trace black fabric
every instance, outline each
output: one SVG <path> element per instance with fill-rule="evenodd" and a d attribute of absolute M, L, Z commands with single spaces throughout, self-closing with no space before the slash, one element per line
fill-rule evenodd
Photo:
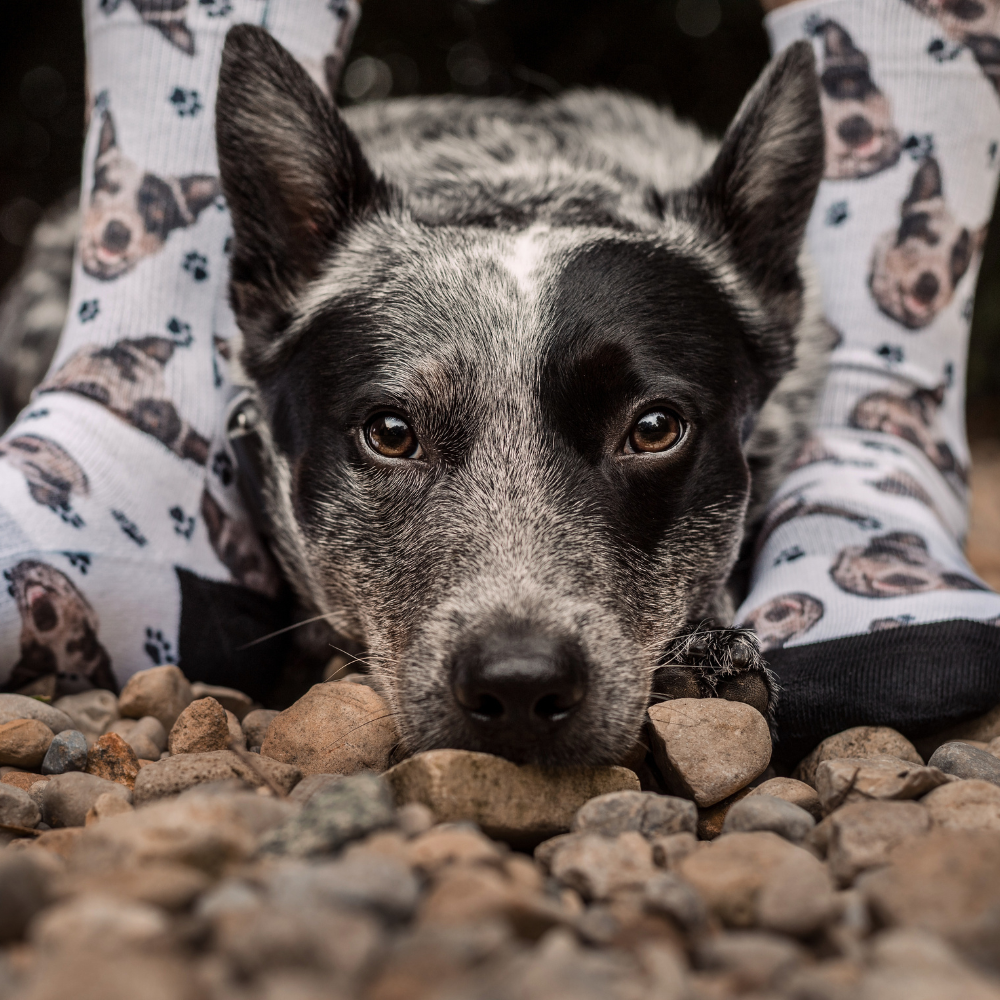
<path fill-rule="evenodd" d="M 292 624 L 292 602 L 289 598 L 274 600 L 241 586 L 205 579 L 176 566 L 181 592 L 181 618 L 179 632 L 179 665 L 190 680 L 236 688 L 258 701 L 264 700 L 279 678 L 289 650 L 290 632 L 274 637 L 245 648 L 248 644 Z"/>
<path fill-rule="evenodd" d="M 949 621 L 896 628 L 773 651 L 765 654 L 781 685 L 777 714 L 778 739 L 773 756 L 777 767 L 791 767 L 827 736 L 858 725 L 884 725 L 897 729 L 909 738 L 925 736 L 985 713 L 1000 702 L 1000 627 L 964 620 Z"/>

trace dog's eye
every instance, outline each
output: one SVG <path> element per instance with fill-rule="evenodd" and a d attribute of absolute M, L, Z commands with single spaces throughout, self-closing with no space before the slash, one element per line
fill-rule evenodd
<path fill-rule="evenodd" d="M 370 419 L 365 428 L 365 436 L 368 444 L 376 453 L 384 457 L 410 459 L 422 457 L 422 449 L 414 431 L 407 421 L 393 413 L 379 413 Z"/>
<path fill-rule="evenodd" d="M 670 410 L 660 409 L 653 409 L 640 416 L 633 426 L 628 439 L 628 445 L 634 453 L 655 453 L 667 451 L 681 439 L 683 432 L 683 424 L 680 418 Z"/>

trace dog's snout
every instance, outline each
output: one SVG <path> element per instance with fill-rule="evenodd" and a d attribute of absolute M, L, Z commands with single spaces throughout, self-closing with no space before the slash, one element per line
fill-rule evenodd
<path fill-rule="evenodd" d="M 874 136 L 874 129 L 870 121 L 862 115 L 853 115 L 840 122 L 837 128 L 837 134 L 849 147 L 860 147 L 871 141 Z"/>
<path fill-rule="evenodd" d="M 472 724 L 485 736 L 492 734 L 503 739 L 519 734 L 541 734 L 555 730 L 571 716 L 583 700 L 586 692 L 586 669 L 580 653 L 571 645 L 539 636 L 499 636 L 470 647 L 455 657 L 452 674 L 452 688 L 457 701 Z"/>
<path fill-rule="evenodd" d="M 915 298 L 922 303 L 929 304 L 935 300 L 940 288 L 940 283 L 938 278 L 931 272 L 923 272 L 913 286 L 912 293 Z"/>
<path fill-rule="evenodd" d="M 114 253 L 120 253 L 127 249 L 131 239 L 131 230 L 119 220 L 113 219 L 105 225 L 101 240 L 102 245 L 108 250 Z"/>

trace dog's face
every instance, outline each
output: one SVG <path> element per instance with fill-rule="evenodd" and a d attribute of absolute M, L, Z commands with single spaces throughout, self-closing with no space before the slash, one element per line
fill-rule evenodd
<path fill-rule="evenodd" d="M 89 484 L 86 474 L 74 458 L 55 442 L 36 434 L 21 434 L 6 440 L 0 446 L 0 456 L 22 472 L 28 483 L 31 494 L 35 501 L 54 510 L 67 509 L 74 494 L 85 495 L 89 494 Z"/>
<path fill-rule="evenodd" d="M 956 287 L 985 241 L 986 229 L 972 230 L 956 221 L 944 199 L 940 169 L 936 160 L 930 157 L 923 161 L 916 173 L 909 193 L 902 206 L 900 227 L 882 234 L 876 244 L 870 277 L 871 292 L 881 311 L 912 331 L 926 327 L 953 298 Z"/>
<path fill-rule="evenodd" d="M 640 730 L 656 660 L 679 631 L 705 613 L 736 557 L 750 485 L 743 447 L 756 409 L 790 362 L 791 333 L 802 306 L 796 258 L 822 165 L 822 140 L 810 50 L 795 47 L 751 94 L 709 174 L 695 188 L 665 196 L 646 230 L 617 223 L 578 200 L 561 215 L 484 219 L 476 201 L 449 222 L 424 220 L 368 168 L 355 137 L 288 55 L 265 33 L 241 26 L 227 37 L 217 116 L 223 184 L 235 223 L 232 300 L 246 340 L 243 358 L 266 408 L 272 468 L 269 502 L 287 575 L 340 631 L 365 642 L 411 750 L 457 746 L 543 763 L 599 763 L 621 759 Z"/>
<path fill-rule="evenodd" d="M 870 176 L 893 165 L 898 161 L 902 146 L 900 136 L 893 124 L 890 102 L 872 79 L 867 55 L 855 47 L 850 35 L 836 21 L 828 20 L 813 27 L 813 31 L 823 42 L 823 57 L 820 72 L 820 96 L 825 129 L 826 151 L 825 178 L 830 179 L 854 179 Z"/>
<path fill-rule="evenodd" d="M 94 181 L 83 223 L 79 246 L 81 262 L 86 273 L 102 280 L 112 280 L 128 272 L 141 260 L 159 251 L 171 231 L 190 225 L 219 193 L 218 179 L 208 176 L 160 177 L 144 170 L 124 155 L 118 146 L 113 119 L 106 109 L 102 118 L 98 150 L 94 166 Z"/>
<path fill-rule="evenodd" d="M 823 617 L 824 609 L 822 602 L 808 594 L 800 593 L 781 594 L 751 612 L 740 627 L 751 628 L 757 633 L 763 651 L 782 647 L 790 640 L 807 631 Z"/>
<path fill-rule="evenodd" d="M 912 5 L 923 13 L 936 19 L 949 37 L 955 41 L 969 45 L 975 55 L 979 57 L 978 47 L 991 40 L 999 47 L 1000 27 L 1000 0 L 907 0 Z"/>

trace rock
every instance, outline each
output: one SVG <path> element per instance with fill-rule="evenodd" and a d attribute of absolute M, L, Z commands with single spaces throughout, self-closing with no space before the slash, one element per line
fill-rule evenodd
<path fill-rule="evenodd" d="M 890 852 L 888 866 L 865 877 L 859 885 L 877 919 L 884 925 L 922 928 L 958 940 L 970 923 L 1000 904 L 1000 838 L 993 831 L 936 829 L 922 837 L 898 843 Z"/>
<path fill-rule="evenodd" d="M 28 792 L 32 786 L 40 782 L 44 782 L 48 780 L 47 776 L 30 772 L 11 770 L 0 779 L 0 784 L 13 786 L 21 789 Z"/>
<path fill-rule="evenodd" d="M 298 766 L 304 773 L 336 773 L 349 774 L 368 769 L 381 772 L 390 766 L 390 753 L 399 740 L 392 714 L 386 701 L 372 689 L 364 685 L 329 682 L 315 685 L 301 698 L 272 721 L 261 746 L 261 754 Z"/>
<path fill-rule="evenodd" d="M 917 741 L 919 750 L 927 757 L 931 756 L 936 749 L 946 743 L 959 740 L 968 740 L 988 743 L 1000 736 L 1000 703 L 984 714 L 966 722 L 958 724 L 934 735 Z"/>
<path fill-rule="evenodd" d="M 191 686 L 192 695 L 194 699 L 201 699 L 207 697 L 213 698 L 222 705 L 225 710 L 234 714 L 238 720 L 242 720 L 252 709 L 254 702 L 247 694 L 232 688 L 206 684 L 199 682 L 194 682 Z"/>
<path fill-rule="evenodd" d="M 881 756 L 890 756 L 921 765 L 925 762 L 912 743 L 896 730 L 881 726 L 859 726 L 835 734 L 825 739 L 806 757 L 799 764 L 793 773 L 793 777 L 815 787 L 817 768 L 822 761 L 838 758 L 870 759 Z"/>
<path fill-rule="evenodd" d="M 974 779 L 989 782 L 1000 787 L 1000 760 L 989 751 L 976 748 L 960 742 L 948 742 L 939 747 L 933 754 L 928 762 L 929 766 L 935 767 L 947 774 L 951 774 L 963 779 Z"/>
<path fill-rule="evenodd" d="M 497 756 L 460 750 L 437 750 L 421 753 L 391 768 L 384 776 L 393 792 L 397 805 L 418 801 L 430 809 L 438 822 L 468 820 L 477 823 L 488 835 L 515 845 L 530 847 L 554 835 L 568 830 L 578 809 L 592 798 L 611 792 L 630 790 L 638 791 L 638 779 L 633 772 L 617 767 L 550 769 L 527 765 L 519 766 Z"/>
<path fill-rule="evenodd" d="M 317 792 L 305 803 L 300 812 L 270 834 L 261 844 L 261 850 L 268 853 L 301 857 L 335 851 L 350 841 L 358 839 L 375 830 L 391 826 L 395 817 L 390 789 L 382 779 L 370 772 L 345 777 L 332 786 Z"/>
<path fill-rule="evenodd" d="M 185 910 L 211 887 L 211 878 L 203 872 L 177 863 L 149 862 L 138 868 L 122 868 L 112 871 L 103 871 L 95 874 L 79 873 L 60 882 L 60 889 L 74 895 L 78 893 L 95 892 L 135 902 L 146 903 L 171 912 Z"/>
<path fill-rule="evenodd" d="M 108 792 L 103 792 L 95 799 L 93 804 L 87 812 L 85 818 L 85 826 L 89 826 L 103 819 L 133 811 L 133 806 L 120 795 Z"/>
<path fill-rule="evenodd" d="M 674 874 L 664 872 L 652 876 L 644 883 L 643 894 L 644 907 L 649 911 L 663 914 L 671 918 L 686 932 L 697 932 L 706 924 L 708 917 L 708 910 L 701 897 L 692 886 Z"/>
<path fill-rule="evenodd" d="M 233 712 L 226 710 L 226 714 L 229 745 L 235 744 L 238 748 L 247 749 L 246 737 L 242 729 L 241 724 L 238 718 Z"/>
<path fill-rule="evenodd" d="M 937 768 L 918 765 L 894 757 L 882 756 L 869 759 L 852 758 L 824 760 L 816 769 L 816 787 L 824 813 L 828 813 L 846 803 L 869 800 L 902 800 L 918 798 L 949 779 Z"/>
<path fill-rule="evenodd" d="M 168 741 L 168 748 L 172 754 L 201 753 L 229 749 L 229 728 L 226 711 L 214 698 L 203 698 L 191 702 L 180 714 L 169 732 Z"/>
<path fill-rule="evenodd" d="M 648 839 L 684 832 L 693 833 L 697 830 L 697 808 L 691 800 L 639 791 L 622 791 L 603 794 L 592 799 L 578 810 L 571 824 L 571 831 L 598 833 L 611 837 L 629 831 L 639 832 Z"/>
<path fill-rule="evenodd" d="M 88 758 L 88 749 L 86 736 L 82 732 L 75 730 L 65 730 L 55 735 L 47 750 L 41 765 L 42 774 L 60 774 L 69 771 L 82 771 L 86 769 Z"/>
<path fill-rule="evenodd" d="M 275 710 L 257 709 L 248 713 L 242 720 L 241 727 L 246 737 L 247 746 L 251 748 L 262 746 L 267 730 L 274 719 L 281 713 Z"/>
<path fill-rule="evenodd" d="M 595 833 L 578 834 L 559 846 L 553 854 L 549 865 L 552 875 L 562 883 L 574 889 L 587 900 L 605 900 L 624 889 L 642 889 L 647 881 L 658 873 L 653 863 L 651 846 L 641 834 L 630 830 L 613 838 Z"/>
<path fill-rule="evenodd" d="M 750 788 L 745 788 L 707 808 L 699 809 L 697 832 L 698 837 L 704 841 L 713 840 L 721 834 L 728 813 L 732 806 L 750 794 Z"/>
<path fill-rule="evenodd" d="M 166 665 L 139 671 L 129 679 L 119 698 L 119 711 L 123 717 L 139 719 L 147 715 L 155 716 L 168 732 L 180 714 L 193 699 L 190 684 L 176 665 Z"/>
<path fill-rule="evenodd" d="M 406 848 L 407 862 L 425 875 L 433 876 L 449 866 L 458 865 L 465 867 L 483 865 L 499 868 L 503 862 L 506 850 L 503 846 L 485 836 L 471 823 L 442 823 L 415 838 Z"/>
<path fill-rule="evenodd" d="M 755 923 L 757 897 L 762 887 L 775 869 L 792 859 L 801 859 L 800 863 L 805 866 L 812 862 L 821 868 L 821 863 L 807 851 L 771 832 L 761 832 L 725 834 L 681 860 L 676 873 L 695 887 L 710 908 L 725 924 L 735 927 L 750 927 Z"/>
<path fill-rule="evenodd" d="M 140 769 L 136 756 L 130 745 L 115 732 L 102 735 L 89 750 L 86 771 L 90 774 L 133 788 Z"/>
<path fill-rule="evenodd" d="M 73 949 L 59 952 L 40 964 L 31 981 L 30 991 L 24 994 L 26 1000 L 59 1000 L 71 994 L 75 1000 L 124 1000 L 135 995 L 137 988 L 141 988 L 144 1000 L 189 1000 L 205 995 L 194 973 L 194 967 L 173 955 L 141 954 L 125 951 L 99 965 L 90 950 Z"/>
<path fill-rule="evenodd" d="M 834 921 L 839 914 L 840 908 L 829 872 L 810 855 L 796 855 L 779 864 L 770 871 L 756 897 L 756 924 L 765 929 L 794 937 L 809 937 Z"/>
<path fill-rule="evenodd" d="M 20 768 L 39 768 L 55 735 L 44 723 L 34 719 L 16 719 L 0 725 L 0 763 Z"/>
<path fill-rule="evenodd" d="M 766 769 L 771 757 L 771 739 L 767 722 L 760 713 L 748 705 L 719 698 L 682 698 L 659 703 L 649 708 L 647 729 L 651 738 L 653 754 L 665 778 L 670 792 L 694 800 L 701 807 L 711 806 L 741 789 Z"/>
<path fill-rule="evenodd" d="M 27 791 L 9 784 L 0 784 L 0 824 L 3 824 L 33 829 L 41 820 L 40 810 Z"/>
<path fill-rule="evenodd" d="M 948 829 L 972 829 L 1000 831 L 1000 789 L 996 784 L 986 781 L 970 779 L 939 786 L 923 797 L 920 804 L 928 810 L 932 823 L 937 827 Z"/>
<path fill-rule="evenodd" d="M 804 809 L 817 820 L 823 817 L 819 798 L 813 786 L 797 779 L 781 777 L 776 777 L 763 782 L 750 790 L 747 797 L 762 795 L 769 795 L 787 801 Z"/>
<path fill-rule="evenodd" d="M 286 792 L 291 790 L 301 777 L 298 769 L 262 756 L 256 762 L 257 771 L 231 750 L 220 750 L 203 753 L 181 754 L 153 762 L 142 768 L 135 781 L 135 805 L 139 806 L 163 797 L 176 794 L 194 786 L 206 783 L 236 779 L 252 787 L 262 787 L 265 783 L 261 771 Z"/>
<path fill-rule="evenodd" d="M 162 911 L 147 904 L 129 903 L 119 899 L 111 899 L 101 894 L 89 893 L 72 898 L 46 910 L 32 924 L 30 937 L 33 944 L 46 951 L 109 949 L 157 946 L 166 942 L 170 925 Z"/>
<path fill-rule="evenodd" d="M 95 689 L 65 696 L 56 701 L 53 706 L 71 718 L 72 724 L 68 728 L 80 731 L 91 741 L 95 740 L 106 731 L 108 726 L 119 717 L 118 698 L 113 692 L 101 689 Z"/>
<path fill-rule="evenodd" d="M 304 776 L 290 793 L 290 800 L 304 804 L 315 794 L 336 784 L 344 776 L 337 774 L 312 774 Z"/>
<path fill-rule="evenodd" d="M 73 720 L 65 713 L 37 699 L 17 694 L 0 694 L 0 724 L 19 719 L 34 719 L 46 725 L 53 733 L 75 728 Z"/>
<path fill-rule="evenodd" d="M 915 802 L 879 801 L 866 801 L 843 806 L 824 820 L 822 826 L 826 827 L 826 855 L 832 875 L 843 885 L 850 884 L 860 872 L 888 863 L 888 851 L 903 841 L 927 833 L 931 826 L 931 815 L 924 806 Z"/>
<path fill-rule="evenodd" d="M 50 877 L 44 866 L 34 857 L 27 853 L 2 852 L 0 856 L 0 898 L 4 902 L 0 909 L 0 945 L 20 939 L 36 914 L 40 912 L 50 900 Z"/>
<path fill-rule="evenodd" d="M 157 718 L 151 716 L 145 716 L 139 719 L 119 719 L 110 724 L 107 731 L 119 733 L 132 748 L 138 759 L 157 760 L 167 746 L 167 732 Z"/>
<path fill-rule="evenodd" d="M 653 856 L 654 862 L 658 867 L 674 870 L 682 859 L 698 848 L 699 842 L 692 833 L 681 833 L 662 837 L 658 837 L 652 840 Z"/>
<path fill-rule="evenodd" d="M 727 983 L 734 992 L 762 991 L 780 976 L 785 975 L 805 960 L 806 952 L 795 943 L 768 933 L 748 931 L 726 933 L 708 938 L 699 943 L 696 953 L 698 965 L 705 969 L 727 974 Z"/>
<path fill-rule="evenodd" d="M 789 841 L 798 842 L 816 825 L 816 821 L 804 809 L 771 795 L 748 796 L 735 804 L 726 815 L 722 828 L 722 833 L 748 833 L 754 830 L 770 830 Z"/>
<path fill-rule="evenodd" d="M 405 837 L 415 837 L 428 831 L 434 824 L 434 817 L 430 809 L 420 803 L 408 803 L 397 809 L 397 825 Z"/>
<path fill-rule="evenodd" d="M 132 796 L 127 786 L 84 772 L 69 772 L 59 775 L 53 775 L 42 788 L 41 796 L 42 808 L 42 819 L 52 828 L 83 826 L 87 813 L 101 794 L 106 792 L 119 796 L 126 802 L 131 802 Z"/>

